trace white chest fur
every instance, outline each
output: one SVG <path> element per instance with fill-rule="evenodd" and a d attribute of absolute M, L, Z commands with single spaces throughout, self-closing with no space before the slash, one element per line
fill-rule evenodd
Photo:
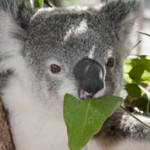
<path fill-rule="evenodd" d="M 9 82 L 8 87 L 3 90 L 3 94 L 2 98 L 5 106 L 9 110 L 10 114 L 10 120 L 11 128 L 13 136 L 14 143 L 16 147 L 16 150 L 67 150 L 67 134 L 65 124 L 62 116 L 58 117 L 57 115 L 57 117 L 46 111 L 39 105 L 37 101 L 38 101 L 34 96 L 34 95 L 30 93 L 30 89 L 26 89 L 26 87 L 22 86 L 21 82 L 19 80 L 12 78 L 14 79 Z"/>
<path fill-rule="evenodd" d="M 37 99 L 31 91 L 31 89 L 27 89 L 27 87 L 22 86 L 21 82 L 19 80 L 12 78 L 14 79 L 9 82 L 8 87 L 3 90 L 3 97 L 2 97 L 5 107 L 9 108 L 10 116 L 10 121 L 14 142 L 16 149 L 17 150 L 68 150 L 67 141 L 67 135 L 65 123 L 64 123 L 62 115 L 56 115 L 51 111 L 54 111 L 50 109 L 48 113 L 41 105 L 37 103 Z M 150 143 L 137 142 L 130 140 L 128 140 L 120 141 L 119 144 L 114 147 L 110 147 L 108 146 L 107 148 L 101 147 L 100 142 L 97 140 L 92 140 L 88 143 L 88 146 L 87 150 L 140 150 L 144 149 L 145 150 L 149 150 L 150 148 Z"/>

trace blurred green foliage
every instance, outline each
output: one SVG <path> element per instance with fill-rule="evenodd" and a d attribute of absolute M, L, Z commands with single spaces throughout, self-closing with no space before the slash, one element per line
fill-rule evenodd
<path fill-rule="evenodd" d="M 65 7 L 75 5 L 87 5 L 88 3 L 89 2 L 78 0 L 45 0 L 47 1 L 52 3 L 53 4 L 55 5 L 53 6 L 60 7 Z M 35 0 L 34 3 L 34 7 L 37 8 L 42 7 L 44 3 L 43 2 L 44 0 Z M 45 4 L 44 6 L 46 6 Z"/>
<path fill-rule="evenodd" d="M 145 55 L 140 55 L 142 56 L 137 56 L 136 58 L 130 59 L 125 60 L 123 69 L 124 71 L 124 78 L 126 82 L 125 89 L 127 91 L 128 95 L 126 99 L 129 104 L 134 107 L 138 107 L 141 110 L 147 113 L 150 113 L 150 90 L 149 92 L 150 84 L 150 59 L 149 57 Z"/>
<path fill-rule="evenodd" d="M 38 8 L 43 7 L 43 2 L 45 1 L 41 0 L 34 0 L 34 8 Z"/>

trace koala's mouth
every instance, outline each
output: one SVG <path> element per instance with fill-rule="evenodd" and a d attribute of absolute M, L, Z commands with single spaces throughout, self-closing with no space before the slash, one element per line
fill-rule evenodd
<path fill-rule="evenodd" d="M 88 91 L 80 90 L 79 95 L 80 99 L 84 100 L 92 98 L 98 98 L 104 96 L 105 92 L 105 89 L 103 88 L 96 93 L 94 94 L 86 92 Z"/>

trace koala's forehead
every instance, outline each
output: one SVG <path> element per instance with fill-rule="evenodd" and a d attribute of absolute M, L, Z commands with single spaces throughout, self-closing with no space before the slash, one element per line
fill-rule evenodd
<path fill-rule="evenodd" d="M 105 55 L 106 53 L 105 51 L 111 47 L 113 42 L 112 43 L 112 38 L 109 31 L 100 18 L 98 18 L 96 13 L 91 11 L 78 11 L 74 12 L 66 10 L 62 10 L 60 9 L 55 12 L 49 11 L 44 11 L 36 15 L 31 22 L 31 24 L 29 30 L 29 40 L 32 47 L 33 45 L 32 51 L 38 51 L 38 54 L 43 55 L 43 57 L 56 57 L 56 59 L 59 55 L 59 59 L 69 58 L 71 58 L 66 60 L 70 61 L 68 60 L 75 61 L 77 57 L 78 58 L 83 57 L 89 55 L 91 55 L 92 51 L 98 56 L 101 55 Z"/>

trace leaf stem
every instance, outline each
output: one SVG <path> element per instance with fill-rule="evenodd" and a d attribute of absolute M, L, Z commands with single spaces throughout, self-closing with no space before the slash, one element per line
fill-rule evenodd
<path fill-rule="evenodd" d="M 139 33 L 147 36 L 150 36 L 150 34 L 140 31 L 138 31 Z"/>
<path fill-rule="evenodd" d="M 128 111 L 122 106 L 120 106 L 121 109 L 128 114 L 139 122 L 146 127 L 150 129 L 150 126 L 146 124 L 135 116 Z"/>
<path fill-rule="evenodd" d="M 132 49 L 136 48 L 142 41 L 143 40 L 139 40 L 133 47 Z"/>

